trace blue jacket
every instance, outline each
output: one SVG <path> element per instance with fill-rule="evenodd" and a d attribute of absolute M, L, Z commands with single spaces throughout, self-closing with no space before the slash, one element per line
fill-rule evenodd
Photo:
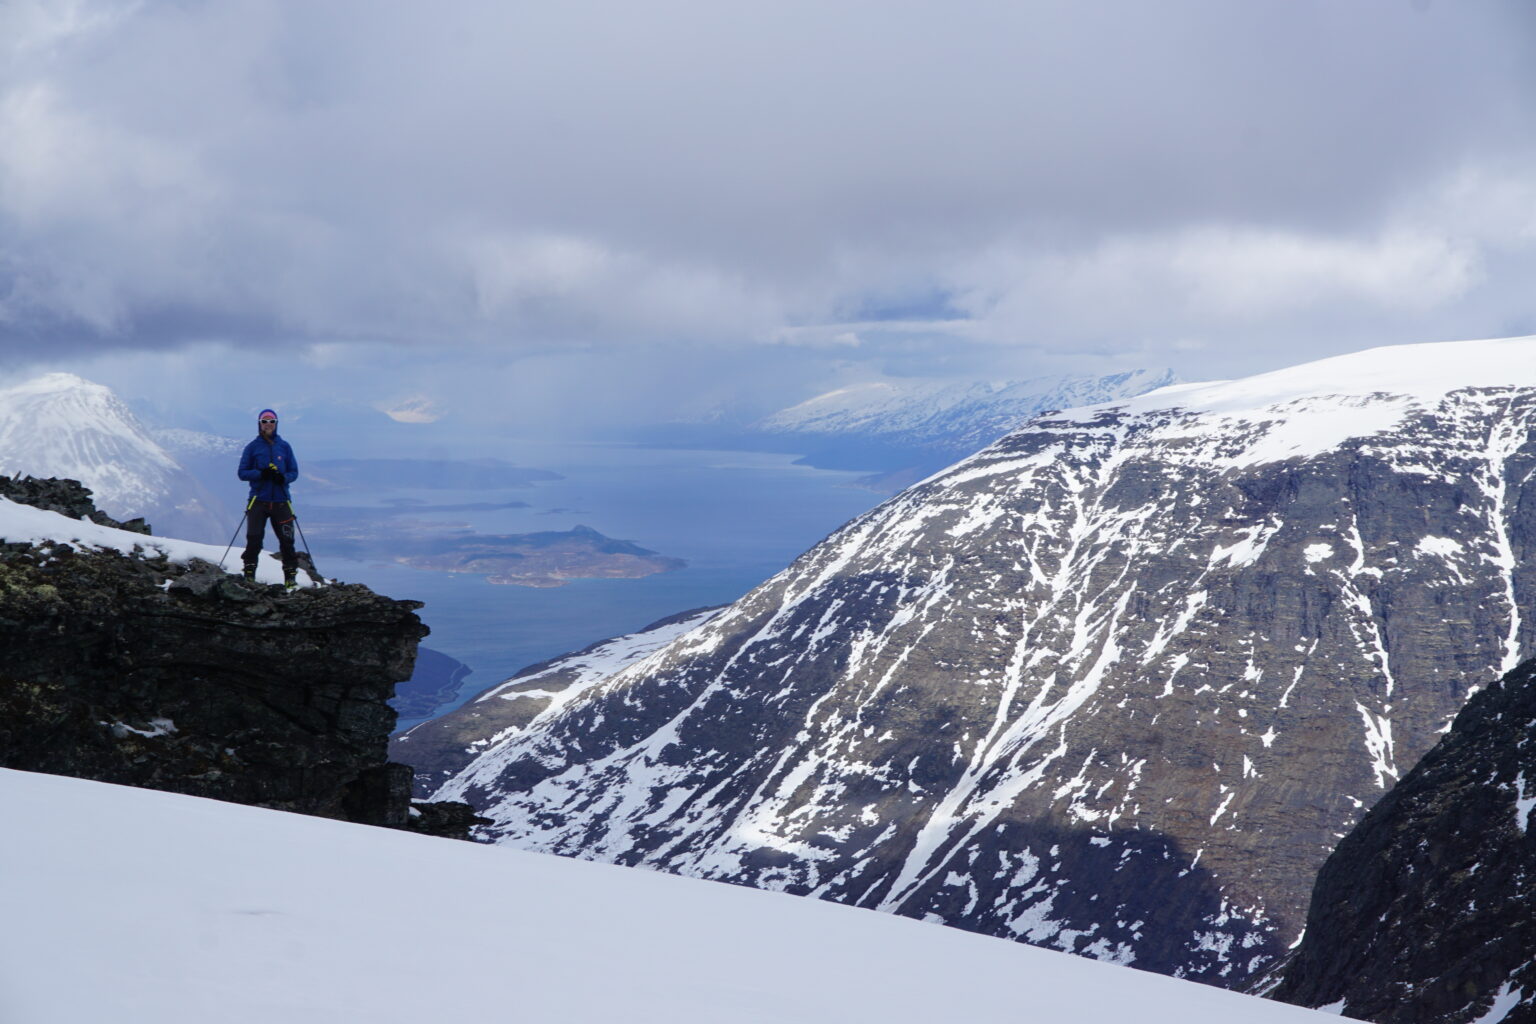
<path fill-rule="evenodd" d="M 250 482 L 250 497 L 263 501 L 276 502 L 289 500 L 287 486 L 298 477 L 298 465 L 290 445 L 275 432 L 270 442 L 259 435 L 246 446 L 242 455 L 238 471 L 239 478 Z M 275 464 L 283 476 L 283 484 L 262 479 L 262 470 L 270 464 Z"/>

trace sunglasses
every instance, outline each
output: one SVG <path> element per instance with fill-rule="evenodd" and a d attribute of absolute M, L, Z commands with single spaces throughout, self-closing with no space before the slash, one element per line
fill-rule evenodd
<path fill-rule="evenodd" d="M 264 424 L 274 424 L 278 421 L 275 419 L 269 418 L 266 418 L 259 420 L 259 423 Z"/>

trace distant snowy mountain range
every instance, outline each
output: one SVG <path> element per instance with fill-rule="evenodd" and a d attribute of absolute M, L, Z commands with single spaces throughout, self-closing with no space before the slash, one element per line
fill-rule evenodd
<path fill-rule="evenodd" d="M 145 517 L 158 535 L 211 542 L 227 537 L 231 521 L 222 504 L 165 446 L 166 435 L 154 435 L 110 389 L 67 373 L 52 373 L 0 391 L 0 473 L 76 479 L 91 489 L 99 508 L 118 519 Z M 176 435 L 173 444 L 185 440 Z"/>
<path fill-rule="evenodd" d="M 173 428 L 151 428 L 150 433 L 161 446 L 178 458 L 210 456 L 227 461 L 231 468 L 234 464 L 233 460 L 242 452 L 245 442 L 241 440 L 189 429 Z"/>
<path fill-rule="evenodd" d="M 998 382 L 961 382 L 913 379 L 871 382 L 834 390 L 773 414 L 754 424 L 762 432 L 830 437 L 860 437 L 884 440 L 961 456 L 971 454 L 1043 412 L 1131 398 L 1179 381 L 1172 371 L 1138 370 L 1106 376 L 1073 375 Z"/>
<path fill-rule="evenodd" d="M 1233 382 L 1170 386 L 1149 394 L 1044 416 L 853 521 L 734 605 L 668 640 L 660 634 L 613 646 L 642 655 L 600 680 L 552 669 L 453 714 L 468 715 L 499 699 L 535 712 L 477 734 L 463 718 L 454 738 L 475 755 L 436 791 L 440 798 L 466 798 L 495 820 L 488 833 L 508 844 L 819 896 L 1223 984 L 1237 984 L 1278 957 L 1299 933 L 1313 877 L 1335 842 L 1439 736 L 1465 699 L 1536 648 L 1536 337 L 1373 350 Z"/>
<path fill-rule="evenodd" d="M 1138 370 L 1102 376 L 1072 375 L 1001 381 L 979 381 L 911 378 L 871 381 L 839 388 L 744 424 L 728 412 L 658 430 L 652 440 L 667 444 L 797 453 L 803 462 L 820 468 L 867 471 L 861 485 L 883 493 L 893 493 L 977 451 L 1043 412 L 1133 397 L 1177 382 L 1178 378 L 1169 370 Z"/>

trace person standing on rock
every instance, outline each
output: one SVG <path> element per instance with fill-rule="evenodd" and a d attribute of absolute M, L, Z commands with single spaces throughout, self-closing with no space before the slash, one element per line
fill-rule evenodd
<path fill-rule="evenodd" d="M 285 585 L 289 590 L 295 588 L 298 560 L 294 540 L 294 518 L 288 488 L 298 475 L 298 466 L 291 447 L 277 432 L 277 415 L 272 409 L 263 409 L 258 416 L 258 436 L 245 447 L 238 468 L 238 477 L 250 483 L 250 496 L 247 509 L 247 543 L 243 553 L 244 579 L 254 581 L 264 539 L 266 524 L 270 521 L 279 542 Z"/>

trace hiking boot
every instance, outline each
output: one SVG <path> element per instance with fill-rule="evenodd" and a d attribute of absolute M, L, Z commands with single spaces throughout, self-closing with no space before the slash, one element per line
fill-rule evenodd
<path fill-rule="evenodd" d="M 284 576 L 284 588 L 288 591 L 294 591 L 297 587 L 296 573 L 291 571 L 285 571 Z"/>
<path fill-rule="evenodd" d="M 248 566 L 250 565 L 244 567 L 242 575 L 246 581 L 255 582 L 257 570 L 255 566 Z"/>

